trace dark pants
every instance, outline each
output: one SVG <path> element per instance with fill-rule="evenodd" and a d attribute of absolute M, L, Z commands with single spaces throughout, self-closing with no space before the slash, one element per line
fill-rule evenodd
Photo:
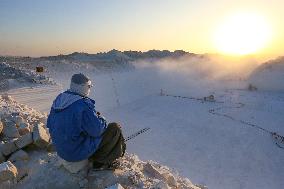
<path fill-rule="evenodd" d="M 126 149 L 126 145 L 119 124 L 115 123 L 110 123 L 107 128 L 103 135 L 103 137 L 98 149 L 89 159 L 94 162 L 96 163 L 105 164 L 109 164 L 113 162 L 115 160 L 124 155 Z"/>

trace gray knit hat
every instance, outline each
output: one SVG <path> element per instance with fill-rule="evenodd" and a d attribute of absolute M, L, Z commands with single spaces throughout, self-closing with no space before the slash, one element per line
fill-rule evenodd
<path fill-rule="evenodd" d="M 81 73 L 77 74 L 74 74 L 71 79 L 70 90 L 72 92 L 78 93 L 79 95 L 84 96 L 88 96 L 90 92 L 90 88 L 92 85 L 91 86 L 91 81 L 88 77 Z"/>

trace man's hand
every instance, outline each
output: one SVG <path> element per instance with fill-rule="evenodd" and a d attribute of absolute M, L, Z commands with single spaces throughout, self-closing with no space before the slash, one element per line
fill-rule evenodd
<path fill-rule="evenodd" d="M 119 128 L 122 128 L 121 124 L 119 123 L 117 123 Z"/>

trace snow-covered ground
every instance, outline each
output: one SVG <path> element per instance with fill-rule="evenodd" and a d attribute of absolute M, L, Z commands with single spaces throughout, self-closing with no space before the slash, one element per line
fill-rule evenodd
<path fill-rule="evenodd" d="M 206 185 L 211 189 L 279 189 L 284 187 L 284 149 L 277 147 L 269 134 L 257 128 L 249 126 L 247 122 L 279 134 L 284 135 L 284 93 L 239 90 L 246 88 L 247 83 L 243 81 L 229 80 L 223 81 L 210 79 L 197 76 L 199 72 L 194 70 L 189 73 L 162 69 L 156 66 L 138 66 L 136 70 L 119 73 L 115 72 L 100 74 L 88 68 L 68 69 L 67 65 L 62 68 L 51 67 L 47 74 L 57 82 L 59 86 L 42 86 L 13 89 L 8 92 L 18 101 L 48 113 L 52 102 L 58 93 L 68 88 L 72 73 L 82 72 L 88 75 L 94 83 L 91 97 L 97 101 L 97 110 L 103 113 L 108 120 L 121 122 L 123 126 L 123 132 L 127 136 L 140 129 L 147 127 L 152 129 L 128 142 L 128 152 L 137 154 L 143 160 L 154 160 L 175 169 L 183 176 L 190 178 L 192 182 Z M 198 99 L 213 94 L 217 102 L 204 102 Z M 161 95 L 161 88 L 164 94 L 183 96 L 188 98 L 184 98 Z"/>

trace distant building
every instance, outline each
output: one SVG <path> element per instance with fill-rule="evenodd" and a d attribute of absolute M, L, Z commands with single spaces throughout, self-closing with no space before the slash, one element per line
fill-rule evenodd
<path fill-rule="evenodd" d="M 36 67 L 36 72 L 43 72 L 44 70 L 44 68 L 40 66 L 38 67 Z"/>

